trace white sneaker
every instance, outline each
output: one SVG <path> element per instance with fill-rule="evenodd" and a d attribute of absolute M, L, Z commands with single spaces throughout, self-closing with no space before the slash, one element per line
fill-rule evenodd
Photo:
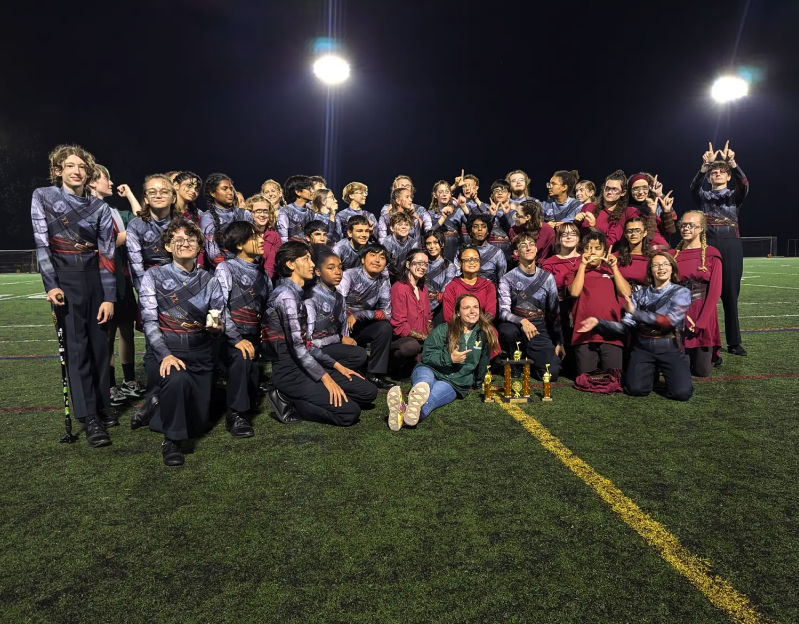
<path fill-rule="evenodd" d="M 403 421 L 403 413 L 405 409 L 403 402 L 401 388 L 399 385 L 395 385 L 388 391 L 387 400 L 389 412 L 388 423 L 390 430 L 394 431 L 398 431 L 401 429 Z"/>
<path fill-rule="evenodd" d="M 420 382 L 411 389 L 404 415 L 404 423 L 409 426 L 414 426 L 418 423 L 422 407 L 428 400 L 430 392 L 430 385 L 426 382 Z"/>
<path fill-rule="evenodd" d="M 110 402 L 112 406 L 117 407 L 124 404 L 128 400 L 128 396 L 121 390 L 119 386 L 116 386 L 110 389 Z"/>

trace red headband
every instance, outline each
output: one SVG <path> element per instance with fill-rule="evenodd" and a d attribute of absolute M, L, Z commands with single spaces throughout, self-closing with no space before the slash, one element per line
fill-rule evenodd
<path fill-rule="evenodd" d="M 646 175 L 640 174 L 635 174 L 630 180 L 629 185 L 631 186 L 636 182 L 640 180 L 648 181 L 646 182 L 649 183 L 648 177 Z"/>

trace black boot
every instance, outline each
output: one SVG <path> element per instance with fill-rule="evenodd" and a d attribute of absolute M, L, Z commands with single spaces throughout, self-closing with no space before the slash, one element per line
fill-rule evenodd
<path fill-rule="evenodd" d="M 283 424 L 297 424 L 302 422 L 293 405 L 272 385 L 266 392 L 266 399 L 269 405 L 274 412 L 277 420 Z"/>
<path fill-rule="evenodd" d="M 105 428 L 113 427 L 119 425 L 119 411 L 113 407 L 107 408 L 109 409 L 99 410 L 98 416 L 101 422 Z"/>
<path fill-rule="evenodd" d="M 226 429 L 233 437 L 240 438 L 248 438 L 254 436 L 254 430 L 251 424 L 246 421 L 238 412 L 229 412 L 226 417 Z"/>
<path fill-rule="evenodd" d="M 174 442 L 165 438 L 162 444 L 162 457 L 165 465 L 170 466 L 180 466 L 184 464 L 185 458 L 179 443 Z"/>
<path fill-rule="evenodd" d="M 747 351 L 742 347 L 744 346 L 740 345 L 732 345 L 727 348 L 728 353 L 739 356 L 747 356 Z"/>
<path fill-rule="evenodd" d="M 111 444 L 111 439 L 101 421 L 96 415 L 89 415 L 86 420 L 86 424 L 84 428 L 88 444 L 92 447 L 103 447 Z"/>
<path fill-rule="evenodd" d="M 159 401 L 158 396 L 154 395 L 147 399 L 139 410 L 134 415 L 131 420 L 131 429 L 135 430 L 143 426 L 148 425 L 158 406 Z"/>
<path fill-rule="evenodd" d="M 369 373 L 363 375 L 366 381 L 368 381 L 374 385 L 381 390 L 388 390 L 398 384 L 388 381 L 381 375 Z"/>

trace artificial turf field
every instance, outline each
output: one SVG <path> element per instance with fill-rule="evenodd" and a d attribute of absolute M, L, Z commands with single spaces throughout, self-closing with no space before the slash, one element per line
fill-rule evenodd
<path fill-rule="evenodd" d="M 124 408 L 121 426 L 110 430 L 113 446 L 101 449 L 57 443 L 63 432 L 61 380 L 54 332 L 38 275 L 0 275 L 0 457 L 6 476 L 0 494 L 0 622 L 582 622 L 799 622 L 799 478 L 797 408 L 799 381 L 799 259 L 746 259 L 739 311 L 749 358 L 727 356 L 709 380 L 696 380 L 694 399 L 681 405 L 654 394 L 646 398 L 589 395 L 573 390 L 568 382 L 555 384 L 552 404 L 533 403 L 508 411 L 473 396 L 440 409 L 415 429 L 392 433 L 386 426 L 385 395 L 357 426 L 346 430 L 309 423 L 283 427 L 263 411 L 255 418 L 256 438 L 234 441 L 219 421 L 179 469 L 162 466 L 157 434 L 128 428 L 132 407 Z"/>

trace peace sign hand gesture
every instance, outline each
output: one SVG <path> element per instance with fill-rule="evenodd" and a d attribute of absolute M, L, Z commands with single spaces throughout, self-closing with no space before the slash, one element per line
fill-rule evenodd
<path fill-rule="evenodd" d="M 492 216 L 496 216 L 497 213 L 499 208 L 497 204 L 495 202 L 493 198 L 490 198 L 490 200 L 489 209 L 492 215 Z"/>
<path fill-rule="evenodd" d="M 673 191 L 669 191 L 665 196 L 658 198 L 662 207 L 663 212 L 671 212 L 674 200 L 674 199 L 671 195 Z"/>
<path fill-rule="evenodd" d="M 725 145 L 725 149 L 721 153 L 723 159 L 732 167 L 736 167 L 735 160 L 735 152 L 729 148 L 729 139 Z"/>

